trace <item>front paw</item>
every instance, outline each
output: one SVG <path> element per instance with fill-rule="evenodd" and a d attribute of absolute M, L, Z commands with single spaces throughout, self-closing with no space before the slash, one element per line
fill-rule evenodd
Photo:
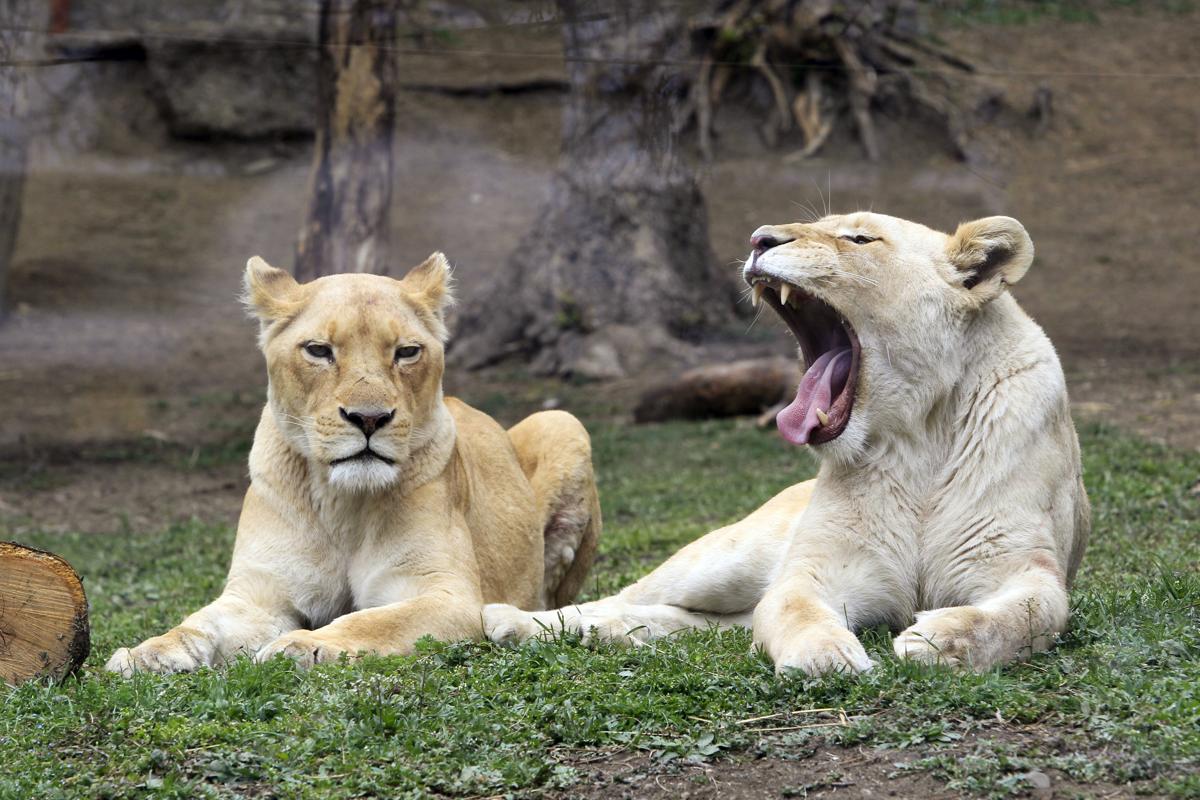
<path fill-rule="evenodd" d="M 281 636 L 258 651 L 253 659 L 260 664 L 280 654 L 294 661 L 302 668 L 308 668 L 317 664 L 335 662 L 339 660 L 343 654 L 352 655 L 355 651 L 339 642 L 313 631 L 297 630 Z"/>
<path fill-rule="evenodd" d="M 932 665 L 937 664 L 955 667 L 973 667 L 977 669 L 985 669 L 990 666 L 983 640 L 986 636 L 986 622 L 981 611 L 973 607 L 963 606 L 918 613 L 915 623 L 894 638 L 893 647 L 898 657 Z"/>
<path fill-rule="evenodd" d="M 117 650 L 105 665 L 106 670 L 129 678 L 136 672 L 149 672 L 165 674 L 189 672 L 210 664 L 205 656 L 209 648 L 207 639 L 201 635 L 177 631 L 171 631 L 166 634 L 152 638 L 133 648 L 122 648 Z"/>
<path fill-rule="evenodd" d="M 482 617 L 484 635 L 493 643 L 503 646 L 513 647 L 540 633 L 542 629 L 535 621 L 533 614 L 507 604 L 495 603 L 483 606 Z"/>
<path fill-rule="evenodd" d="M 757 642 L 774 660 L 776 674 L 781 677 L 797 672 L 810 676 L 818 676 L 834 673 L 858 674 L 871 670 L 874 665 L 856 636 L 849 630 L 833 627 L 820 627 L 802 631 L 788 637 L 781 643 L 777 642 L 772 646 Z"/>

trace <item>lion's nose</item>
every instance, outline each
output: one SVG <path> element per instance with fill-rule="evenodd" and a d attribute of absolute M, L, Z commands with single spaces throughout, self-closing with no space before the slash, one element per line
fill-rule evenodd
<path fill-rule="evenodd" d="M 394 410 L 382 413 L 373 411 L 348 411 L 344 408 L 339 408 L 342 418 L 361 430 L 367 438 L 394 418 Z"/>
<path fill-rule="evenodd" d="M 782 238 L 769 234 L 762 234 L 756 233 L 750 240 L 753 250 L 756 254 L 760 254 L 770 249 L 794 240 L 793 238 Z"/>

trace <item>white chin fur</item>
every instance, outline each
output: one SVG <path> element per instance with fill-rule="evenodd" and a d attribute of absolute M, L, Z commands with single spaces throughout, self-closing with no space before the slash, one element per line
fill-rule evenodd
<path fill-rule="evenodd" d="M 376 459 L 349 461 L 334 465 L 330 470 L 329 483 L 335 489 L 352 492 L 377 492 L 387 488 L 396 482 L 400 474 L 399 467 Z"/>

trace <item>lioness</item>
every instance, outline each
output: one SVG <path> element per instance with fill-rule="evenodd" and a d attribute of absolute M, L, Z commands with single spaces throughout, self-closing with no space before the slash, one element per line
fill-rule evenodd
<path fill-rule="evenodd" d="M 482 604 L 500 601 L 531 609 L 566 604 L 578 592 L 593 558 L 601 522 L 587 433 L 575 418 L 559 410 L 534 414 L 506 432 L 486 415 L 442 394 L 444 310 L 450 300 L 448 263 L 438 252 L 400 279 L 364 274 L 333 275 L 302 285 L 257 257 L 249 261 L 245 277 L 247 304 L 261 322 L 260 345 L 268 364 L 268 396 L 249 459 L 251 482 L 242 509 L 228 580 L 222 595 L 169 632 L 113 654 L 106 669 L 128 675 L 135 671 L 177 672 L 220 663 L 242 652 L 263 660 L 281 653 L 305 665 L 335 660 L 343 653 L 403 654 L 424 634 L 448 640 L 480 637 Z"/>
<path fill-rule="evenodd" d="M 529 613 L 501 604 L 485 608 L 485 625 L 495 642 L 513 642 L 562 625 L 591 637 L 639 641 L 692 626 L 752 624 L 754 643 L 773 659 L 778 672 L 866 671 L 873 665 L 853 631 L 885 622 L 900 632 L 893 647 L 900 657 L 984 669 L 1048 647 L 1068 623 L 1068 589 L 1085 547 L 1091 523 L 1060 361 L 1047 338 L 1004 289 L 1022 278 L 1033 258 L 1033 244 L 1020 222 L 998 216 L 963 224 L 950 236 L 898 218 L 859 212 L 804 224 L 764 226 L 755 231 L 743 279 L 792 329 L 807 367 L 794 401 L 776 418 L 784 439 L 813 448 L 821 460 L 818 478 L 783 491 L 744 520 L 701 538 L 616 596 L 557 611 Z"/>

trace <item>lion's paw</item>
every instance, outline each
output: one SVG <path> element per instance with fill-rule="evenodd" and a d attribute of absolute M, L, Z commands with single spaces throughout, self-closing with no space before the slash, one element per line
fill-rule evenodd
<path fill-rule="evenodd" d="M 781 648 L 776 648 L 774 655 L 776 674 L 781 677 L 798 672 L 811 677 L 834 673 L 858 674 L 870 671 L 874 665 L 856 636 L 848 630 L 832 628 L 806 631 L 792 638 Z"/>
<path fill-rule="evenodd" d="M 317 664 L 337 662 L 344 654 L 352 654 L 351 649 L 314 631 L 298 630 L 281 636 L 265 646 L 255 654 L 254 661 L 261 663 L 281 655 L 295 661 L 301 668 L 309 668 Z"/>
<path fill-rule="evenodd" d="M 536 622 L 533 614 L 507 604 L 494 603 L 485 605 L 482 612 L 483 628 L 485 636 L 494 643 L 503 646 L 515 646 L 541 633 L 543 629 Z"/>
<path fill-rule="evenodd" d="M 581 618 L 579 625 L 582 632 L 582 641 L 585 645 L 593 647 L 602 643 L 609 643 L 626 646 L 642 646 L 658 635 L 666 635 L 647 624 L 618 615 L 609 616 L 588 616 Z"/>
<path fill-rule="evenodd" d="M 150 672 L 164 674 L 190 672 L 209 665 L 204 656 L 207 643 L 187 634 L 172 632 L 148 640 L 135 648 L 120 648 L 110 658 L 104 667 L 106 671 L 113 672 L 128 678 L 137 672 Z"/>
<path fill-rule="evenodd" d="M 983 631 L 982 611 L 971 607 L 954 607 L 919 613 L 914 624 L 898 635 L 892 643 L 898 657 L 928 664 L 938 664 L 948 666 L 986 668 L 987 664 L 978 664 L 984 654 L 980 650 L 979 639 Z"/>

